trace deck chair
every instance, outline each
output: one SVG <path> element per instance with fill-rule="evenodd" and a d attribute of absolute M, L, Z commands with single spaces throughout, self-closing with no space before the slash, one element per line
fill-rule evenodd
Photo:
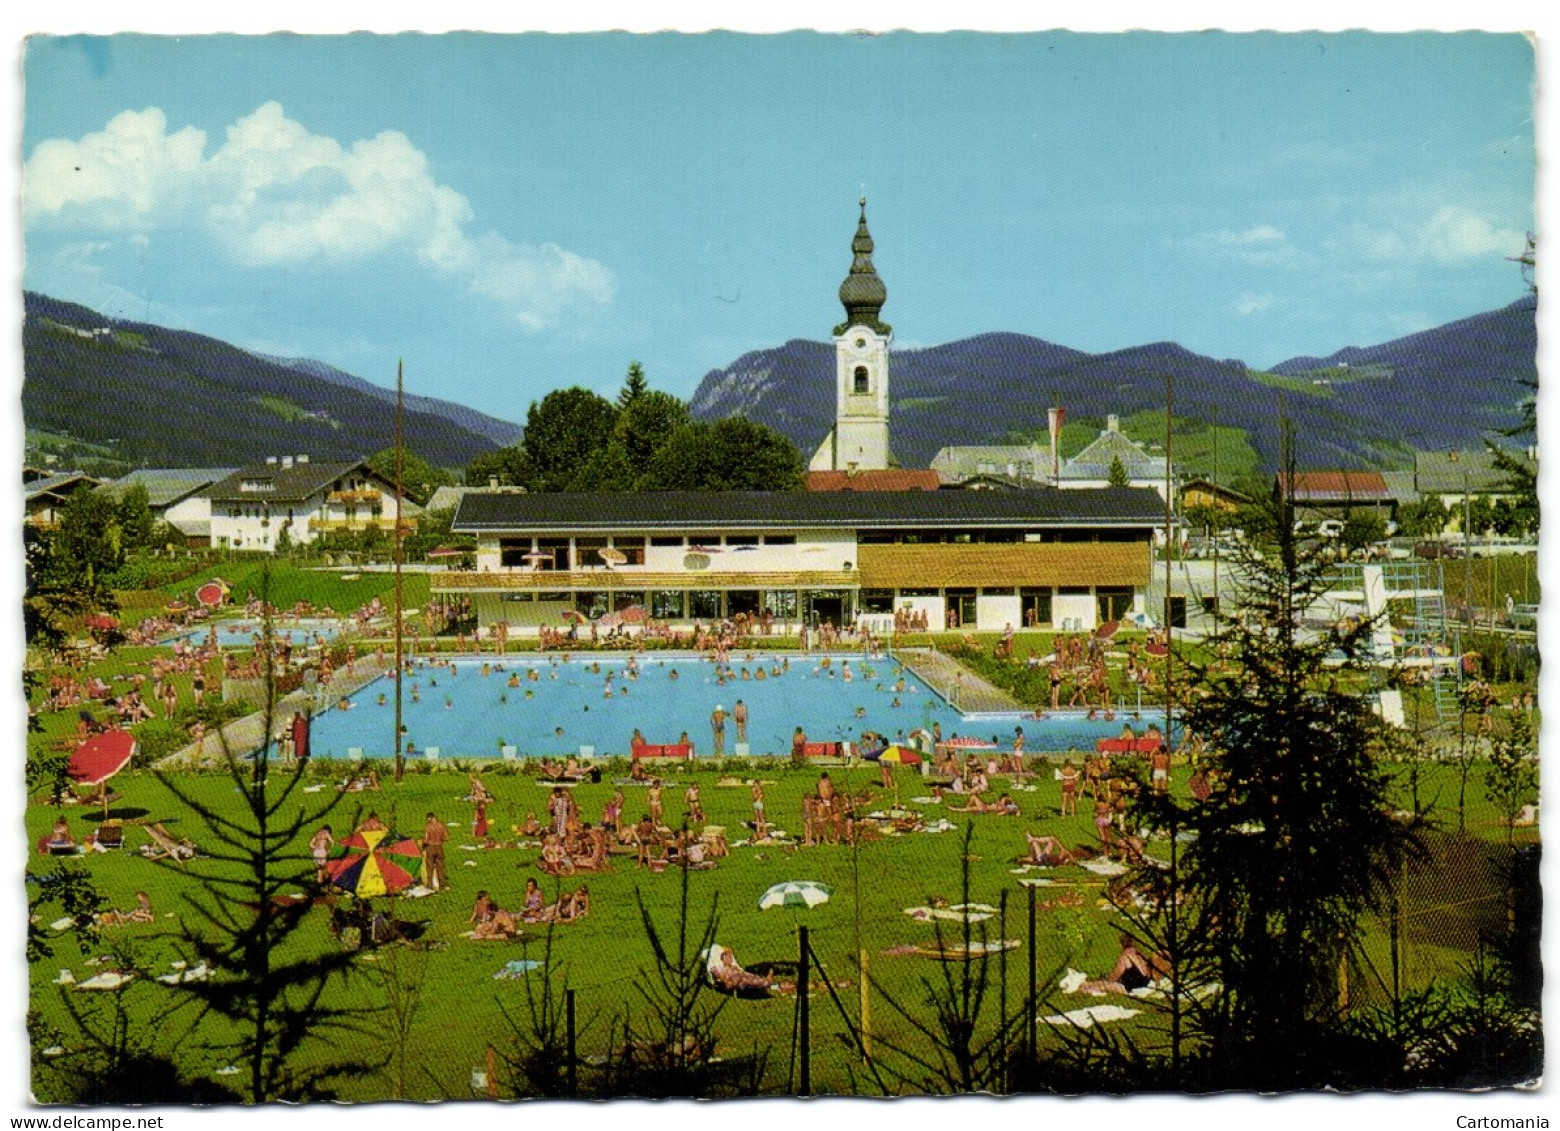
<path fill-rule="evenodd" d="M 122 825 L 117 819 L 103 822 L 99 827 L 96 834 L 96 843 L 105 849 L 118 849 L 123 847 L 124 841 L 124 830 Z"/>
<path fill-rule="evenodd" d="M 193 844 L 187 840 L 181 841 L 174 838 L 161 823 L 153 823 L 144 827 L 152 843 L 143 849 L 144 854 L 151 860 L 170 858 L 181 864 L 195 857 L 196 850 Z"/>

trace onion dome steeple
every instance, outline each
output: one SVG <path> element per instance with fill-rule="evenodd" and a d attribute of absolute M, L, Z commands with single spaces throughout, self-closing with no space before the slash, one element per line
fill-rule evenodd
<path fill-rule="evenodd" d="M 887 297 L 886 287 L 877 274 L 871 259 L 874 244 L 868 228 L 865 214 L 866 200 L 863 196 L 860 201 L 861 212 L 857 232 L 852 242 L 853 260 L 849 273 L 839 288 L 839 296 L 846 313 L 846 321 L 836 328 L 834 334 L 841 335 L 852 325 L 864 325 L 880 334 L 888 335 L 892 328 L 880 320 L 879 315 Z"/>

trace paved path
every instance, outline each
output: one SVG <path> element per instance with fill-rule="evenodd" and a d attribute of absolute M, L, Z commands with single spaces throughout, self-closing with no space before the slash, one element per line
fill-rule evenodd
<path fill-rule="evenodd" d="M 1023 706 L 1008 693 L 994 686 L 947 655 L 931 649 L 915 649 L 894 652 L 897 659 L 962 712 L 1008 712 L 1024 710 Z"/>
<path fill-rule="evenodd" d="M 200 742 L 187 745 L 158 762 L 159 768 L 171 769 L 202 764 L 222 764 L 227 756 L 243 759 L 261 747 L 265 737 L 265 714 L 263 709 L 225 724 L 218 732 L 206 734 Z M 358 658 L 351 666 L 334 673 L 325 692 L 302 690 L 291 692 L 276 702 L 273 709 L 273 718 L 278 729 L 288 722 L 296 711 L 318 712 L 320 703 L 331 705 L 344 695 L 350 695 L 384 674 L 384 667 L 372 656 Z"/>

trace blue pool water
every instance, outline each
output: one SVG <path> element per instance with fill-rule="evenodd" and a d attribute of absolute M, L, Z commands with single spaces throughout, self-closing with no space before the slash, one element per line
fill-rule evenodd
<path fill-rule="evenodd" d="M 213 628 L 217 630 L 218 646 L 226 648 L 245 648 L 253 646 L 255 636 L 263 631 L 263 621 L 245 618 L 208 622 L 193 630 L 172 635 L 163 639 L 163 644 L 172 644 L 179 639 L 197 645 L 208 639 Z M 316 635 L 329 643 L 346 627 L 342 621 L 326 619 L 274 620 L 271 628 L 274 635 L 289 642 L 297 648 L 314 643 Z"/>
<path fill-rule="evenodd" d="M 712 754 L 711 713 L 718 704 L 726 709 L 725 752 L 733 755 L 737 731 L 730 714 L 738 698 L 749 708 L 748 742 L 753 755 L 789 755 L 794 727 L 802 726 L 810 741 L 855 741 L 864 729 L 894 737 L 939 723 L 946 738 L 958 734 L 999 740 L 1009 749 L 1016 725 L 1024 727 L 1027 751 L 1092 749 L 1097 738 L 1119 735 L 1124 718 L 1091 720 L 1072 712 L 1038 719 L 1017 715 L 962 716 L 909 671 L 901 671 L 892 659 L 864 662 L 860 656 L 834 657 L 826 670 L 815 656 L 791 656 L 789 669 L 762 679 L 741 680 L 741 670 L 770 672 L 784 664 L 780 657 L 759 655 L 751 663 L 732 658 L 739 678 L 719 685 L 715 665 L 693 655 L 640 657 L 638 679 L 625 675 L 626 657 L 565 661 L 540 657 L 508 658 L 502 665 L 464 658 L 450 667 L 421 666 L 403 679 L 403 722 L 417 751 L 438 747 L 442 758 L 497 758 L 502 744 L 515 745 L 521 757 L 566 757 L 589 745 L 598 757 L 628 754 L 635 727 L 651 744 L 672 744 L 686 731 L 700 757 Z M 345 758 L 350 748 L 361 748 L 367 757 L 392 756 L 394 680 L 383 676 L 352 696 L 347 711 L 331 706 L 314 720 L 310 745 L 315 756 Z M 1147 714 L 1138 729 L 1163 717 Z M 512 675 L 519 676 L 519 687 L 507 686 Z M 853 679 L 843 678 L 847 663 Z"/>

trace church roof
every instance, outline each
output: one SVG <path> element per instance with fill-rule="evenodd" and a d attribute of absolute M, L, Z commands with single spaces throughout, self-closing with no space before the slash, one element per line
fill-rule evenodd
<path fill-rule="evenodd" d="M 1107 430 L 1075 456 L 1064 462 L 1060 472 L 1061 479 L 1107 479 L 1112 465 L 1118 458 L 1129 478 L 1135 480 L 1151 479 L 1160 481 L 1164 478 L 1166 465 L 1164 457 L 1151 456 L 1143 447 L 1119 431 Z"/>
<path fill-rule="evenodd" d="M 839 296 L 846 313 L 846 320 L 834 330 L 835 335 L 842 334 L 853 325 L 865 326 L 880 334 L 887 335 L 891 328 L 880 320 L 879 315 L 887 297 L 886 286 L 877 274 L 871 259 L 874 244 L 868 228 L 865 213 L 866 200 L 863 196 L 860 201 L 861 212 L 857 232 L 852 242 L 853 260 L 848 275 L 839 288 Z"/>

